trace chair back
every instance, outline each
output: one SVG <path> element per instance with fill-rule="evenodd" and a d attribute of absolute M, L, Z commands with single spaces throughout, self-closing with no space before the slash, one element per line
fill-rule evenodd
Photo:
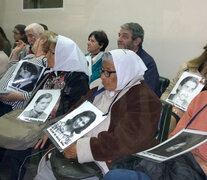
<path fill-rule="evenodd" d="M 168 86 L 169 86 L 170 80 L 167 78 L 160 76 L 159 77 L 159 85 L 161 94 L 163 94 Z"/>
<path fill-rule="evenodd" d="M 156 135 L 156 140 L 157 138 L 160 142 L 160 143 L 164 141 L 168 138 L 168 134 L 170 122 L 171 119 L 172 105 L 165 101 L 161 100 L 162 106 L 162 110 L 160 115 L 160 119 L 158 125 L 158 127 Z"/>

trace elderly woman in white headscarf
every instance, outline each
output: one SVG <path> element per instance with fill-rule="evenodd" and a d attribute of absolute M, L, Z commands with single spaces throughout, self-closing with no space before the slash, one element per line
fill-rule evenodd
<path fill-rule="evenodd" d="M 43 129 L 54 121 L 50 121 L 55 117 L 58 117 L 66 113 L 70 107 L 76 103 L 80 98 L 82 96 L 86 94 L 89 89 L 89 81 L 88 70 L 85 57 L 75 42 L 70 39 L 60 35 L 59 36 L 50 34 L 49 40 L 50 46 L 46 56 L 47 58 L 48 66 L 50 69 L 46 75 L 45 79 L 46 79 L 43 83 L 43 89 L 61 89 L 61 96 L 58 101 L 45 124 L 37 124 L 36 126 L 32 123 L 21 121 L 17 119 L 18 115 L 23 111 L 17 111 L 15 115 L 11 112 L 13 114 L 8 114 L 4 116 L 0 117 L 1 122 L 0 131 L 0 139 L 1 137 L 0 145 L 0 157 L 4 157 L 1 152 L 7 150 L 6 153 L 7 158 L 5 163 L 9 164 L 11 171 L 11 177 L 6 177 L 9 179 L 18 179 L 20 167 L 24 161 L 25 157 L 31 154 L 31 152 L 34 146 L 38 141 L 40 137 L 41 139 Z M 25 171 L 23 167 L 19 180 L 23 179 L 23 175 Z M 37 149 L 41 141 L 34 147 Z"/>
<path fill-rule="evenodd" d="M 46 56 L 48 60 L 48 65 L 56 77 L 59 73 L 59 75 L 65 80 L 61 83 L 65 85 L 61 92 L 61 99 L 56 116 L 62 115 L 63 114 L 67 112 L 70 107 L 75 104 L 78 99 L 88 91 L 89 87 L 88 88 L 89 80 L 89 76 L 86 59 L 84 55 L 80 49 L 76 44 L 75 42 L 70 39 L 60 35 L 58 37 L 54 38 L 51 39 L 52 43 Z M 54 89 L 53 86 L 52 89 Z"/>
<path fill-rule="evenodd" d="M 160 116 L 161 106 L 161 102 L 148 86 L 144 83 L 143 78 L 144 73 L 147 69 L 142 60 L 134 52 L 129 50 L 117 49 L 103 54 L 102 70 L 100 69 L 102 84 L 98 87 L 96 87 L 89 91 L 85 97 L 84 97 L 74 106 L 68 111 L 71 111 L 86 99 L 92 97 L 92 103 L 104 113 L 105 113 L 106 119 L 83 137 L 78 140 L 63 151 L 64 158 L 77 158 L 79 163 L 92 162 L 97 162 L 107 173 L 107 168 L 106 164 L 124 156 L 144 150 L 154 145 L 156 140 L 154 138 Z M 44 175 L 40 171 L 35 180 L 48 177 L 55 180 L 55 176 Z M 57 172 L 53 174 L 58 177 Z M 67 165 L 63 168 L 67 169 Z M 53 163 L 50 164 L 53 168 Z"/>

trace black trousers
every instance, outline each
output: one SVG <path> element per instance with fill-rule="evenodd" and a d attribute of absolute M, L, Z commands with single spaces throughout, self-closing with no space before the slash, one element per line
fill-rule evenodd
<path fill-rule="evenodd" d="M 9 150 L 1 148 L 0 147 L 0 152 L 3 156 L 2 160 L 0 164 L 0 179 L 15 180 L 23 180 L 26 170 L 25 166 L 26 162 L 23 164 L 24 161 L 27 156 L 31 155 L 32 149 L 34 148 L 29 148 L 25 150 Z M 27 160 L 25 161 L 27 161 L 31 158 L 27 158 Z"/>
<path fill-rule="evenodd" d="M 10 105 L 4 104 L 4 103 L 0 101 L 0 116 L 2 116 L 7 113 L 11 111 L 12 111 L 12 106 Z"/>

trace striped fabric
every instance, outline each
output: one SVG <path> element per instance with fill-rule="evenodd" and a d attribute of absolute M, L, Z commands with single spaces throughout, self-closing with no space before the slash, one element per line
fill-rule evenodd
<path fill-rule="evenodd" d="M 7 86 L 17 66 L 19 61 L 15 61 L 10 63 L 11 66 L 0 80 L 0 93 L 6 93 L 7 91 Z M 24 97 L 24 101 L 12 101 L 14 102 L 3 101 L 3 103 L 7 104 L 12 106 L 12 109 L 18 109 L 22 108 L 25 101 L 29 99 L 29 98 L 32 93 L 33 92 L 27 92 L 23 93 Z M 46 64 L 47 59 L 42 57 L 38 57 L 38 58 L 32 60 L 33 63 L 41 66 L 46 67 L 47 63 Z M 32 54 L 28 55 L 22 60 L 28 60 L 34 57 L 34 55 Z"/>

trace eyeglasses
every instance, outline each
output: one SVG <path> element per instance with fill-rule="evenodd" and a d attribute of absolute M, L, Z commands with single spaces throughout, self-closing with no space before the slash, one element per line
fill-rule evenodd
<path fill-rule="evenodd" d="M 49 49 L 47 53 L 50 55 L 54 55 L 56 53 L 54 52 L 53 52 L 50 50 Z"/>
<path fill-rule="evenodd" d="M 12 32 L 16 35 L 20 34 L 22 34 L 14 31 L 12 31 Z"/>
<path fill-rule="evenodd" d="M 35 35 L 31 34 L 26 34 L 27 38 L 35 39 L 36 38 Z"/>
<path fill-rule="evenodd" d="M 105 77 L 110 77 L 110 76 L 112 73 L 116 73 L 116 71 L 111 71 L 105 70 L 101 68 L 100 70 L 99 68 L 99 72 L 100 74 L 104 73 Z"/>

